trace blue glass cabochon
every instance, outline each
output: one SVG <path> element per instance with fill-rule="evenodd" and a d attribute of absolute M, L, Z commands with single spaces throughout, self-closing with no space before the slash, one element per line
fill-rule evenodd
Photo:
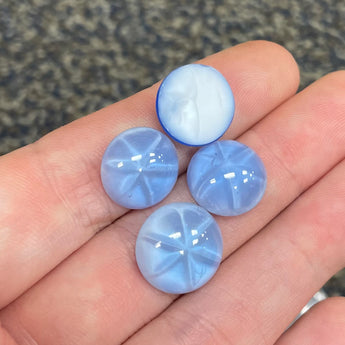
<path fill-rule="evenodd" d="M 168 293 L 179 294 L 190 292 L 196 290 L 209 281 L 216 271 L 221 261 L 223 248 L 221 232 L 215 220 L 206 210 L 192 203 L 172 203 L 158 209 L 150 215 L 141 228 L 137 238 L 136 247 L 136 257 L 138 266 L 145 279 L 152 285 L 158 289 Z"/>
<path fill-rule="evenodd" d="M 178 174 L 178 159 L 176 150 L 170 139 L 165 135 L 159 131 L 151 128 L 141 127 L 137 127 L 126 130 L 113 139 L 107 148 L 104 154 L 101 165 L 101 176 L 103 187 L 111 199 L 118 204 L 127 208 L 134 209 L 146 208 L 158 203 L 162 200 L 169 194 L 176 182 Z"/>
<path fill-rule="evenodd" d="M 227 140 L 215 142 L 200 149 L 195 153 L 190 162 L 187 173 L 187 181 L 191 194 L 198 204 L 214 214 L 225 216 L 233 216 L 242 214 L 250 210 L 258 204 L 265 192 L 267 180 L 265 168 L 260 158 L 252 149 L 245 145 L 235 141 Z"/>

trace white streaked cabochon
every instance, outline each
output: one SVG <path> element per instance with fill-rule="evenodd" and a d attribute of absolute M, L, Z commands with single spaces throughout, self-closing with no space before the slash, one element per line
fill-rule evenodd
<path fill-rule="evenodd" d="M 227 81 L 221 73 L 212 67 L 199 64 L 190 64 L 178 68 L 171 72 L 163 81 L 160 87 L 157 95 L 156 108 L 158 117 L 164 129 L 170 135 L 176 140 L 184 144 L 194 146 L 205 145 L 214 141 L 223 135 L 229 126 L 233 118 L 235 107 L 233 93 Z"/>

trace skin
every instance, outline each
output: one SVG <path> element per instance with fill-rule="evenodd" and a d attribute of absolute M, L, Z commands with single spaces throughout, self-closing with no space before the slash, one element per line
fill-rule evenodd
<path fill-rule="evenodd" d="M 343 344 L 345 321 L 345 301 L 341 298 L 327 301 L 314 308 L 284 333 L 289 324 L 307 301 L 345 262 L 345 229 L 344 225 L 345 165 L 345 71 L 327 75 L 298 94 L 299 74 L 296 62 L 285 49 L 273 43 L 258 41 L 245 43 L 211 56 L 201 61 L 218 69 L 228 80 L 233 90 L 236 103 L 235 119 L 223 138 L 237 140 L 253 148 L 264 161 L 268 177 L 267 191 L 260 204 L 250 212 L 236 217 L 215 217 L 222 231 L 224 243 L 223 261 L 218 272 L 211 281 L 199 290 L 183 296 L 169 295 L 156 290 L 143 279 L 135 263 L 134 247 L 137 234 L 146 217 L 163 204 L 179 201 L 192 201 L 186 183 L 185 173 L 188 162 L 195 149 L 176 144 L 180 161 L 180 177 L 172 193 L 160 204 L 146 210 L 130 211 L 116 205 L 106 195 L 101 184 L 99 170 L 103 152 L 113 137 L 129 127 L 146 126 L 160 129 L 154 107 L 157 85 L 52 132 L 36 142 L 0 158 L 0 344 L 38 345 L 160 344 L 197 345 Z"/>

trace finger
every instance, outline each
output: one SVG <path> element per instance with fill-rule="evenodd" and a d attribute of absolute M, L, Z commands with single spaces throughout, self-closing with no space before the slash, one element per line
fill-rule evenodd
<path fill-rule="evenodd" d="M 160 292 L 151 287 L 141 276 L 135 263 L 134 248 L 136 234 L 145 218 L 152 210 L 129 213 L 106 230 L 100 233 L 4 312 L 9 323 L 15 323 L 14 317 L 20 315 L 26 328 L 43 343 L 47 342 L 54 345 L 54 339 L 60 332 L 69 336 L 80 335 L 83 329 L 90 327 L 98 334 L 93 343 L 102 342 L 102 344 L 120 342 L 161 312 L 172 302 L 175 297 Z M 293 98 L 269 115 L 260 123 L 255 135 L 248 135 L 251 145 L 263 159 L 268 173 L 268 187 L 266 195 L 258 207 L 241 217 L 216 217 L 223 231 L 225 257 L 262 227 L 263 223 L 267 223 L 301 193 L 344 157 L 345 139 L 341 130 L 345 120 L 343 102 L 344 74 L 338 73 L 324 78 Z M 292 120 L 298 121 L 308 134 L 304 137 L 310 149 L 296 150 L 294 155 L 289 156 L 290 170 L 286 170 L 283 159 L 287 155 L 276 156 L 258 139 L 255 143 L 254 138 L 259 138 L 261 133 L 270 134 L 265 128 L 270 128 L 272 133 L 269 138 L 269 146 L 282 151 L 295 143 L 296 131 L 300 131 L 299 127 L 291 125 Z M 181 201 L 188 195 L 182 180 L 167 201 Z M 41 329 L 49 329 L 49 325 L 60 315 L 70 315 L 54 323 L 56 328 L 47 335 L 42 335 Z M 287 129 L 286 137 L 291 139 L 282 140 L 274 135 L 281 127 Z M 323 105 L 328 100 L 331 105 L 326 113 Z M 301 160 L 308 161 L 308 164 L 298 165 Z M 296 113 L 300 114 L 299 118 L 289 116 Z M 87 339 L 80 338 L 87 343 L 90 337 L 89 333 Z M 310 172 L 310 180 L 305 178 Z M 311 165 L 314 171 L 308 171 Z M 278 128 L 271 126 L 274 122 Z M 72 321 L 78 319 L 78 324 Z M 36 325 L 41 325 L 39 330 Z"/>
<path fill-rule="evenodd" d="M 257 235 L 221 264 L 219 271 L 212 281 L 202 289 L 181 298 L 156 319 L 133 336 L 125 345 L 146 344 L 159 344 L 163 336 L 165 345 L 176 344 L 231 344 L 242 345 L 273 344 L 284 331 L 309 299 L 330 277 L 345 264 L 345 230 L 344 226 L 345 212 L 344 208 L 345 182 L 343 178 L 345 171 L 345 159 L 319 182 L 309 190 Z"/>
<path fill-rule="evenodd" d="M 339 345 L 344 344 L 345 336 L 345 297 L 335 297 L 333 298 L 329 298 L 324 301 L 317 304 L 310 310 L 290 328 L 279 338 L 275 345 L 293 345 L 297 344 L 310 345 Z"/>
<path fill-rule="evenodd" d="M 18 345 L 14 341 L 6 331 L 5 329 L 1 327 L 1 322 L 0 325 L 0 344 L 3 345 Z"/>
<path fill-rule="evenodd" d="M 343 93 L 345 89 L 345 72 L 336 72 L 325 77 L 316 82 L 283 104 L 250 129 L 237 139 L 255 150 L 263 161 L 267 172 L 267 187 L 264 197 L 256 207 L 248 213 L 235 217 L 216 217 L 219 224 L 223 230 L 224 252 L 225 257 L 235 250 L 264 226 L 299 195 L 343 159 L 345 152 L 345 103 L 343 97 Z M 132 235 L 132 240 L 136 238 L 138 227 L 145 221 L 148 212 L 132 212 L 119 220 L 115 226 L 127 229 Z M 181 201 L 193 201 L 188 189 L 186 179 L 182 175 L 174 191 L 163 203 Z"/>
<path fill-rule="evenodd" d="M 6 305 L 99 231 L 126 211 L 112 202 L 105 193 L 102 187 L 99 172 L 102 154 L 113 137 L 123 130 L 133 126 L 143 126 L 158 127 L 154 109 L 154 101 L 157 85 L 132 97 L 108 107 L 57 130 L 35 143 L 1 158 L 0 163 L 0 234 L 0 286 L 7 286 L 0 293 L 0 307 Z M 202 60 L 206 64 L 212 65 L 222 72 L 232 85 L 237 105 L 234 123 L 226 135 L 230 138 L 237 136 L 294 93 L 298 83 L 298 73 L 296 64 L 290 54 L 284 49 L 275 44 L 264 42 L 252 42 L 237 46 Z M 178 145 L 182 171 L 186 167 L 187 157 L 192 150 Z"/>

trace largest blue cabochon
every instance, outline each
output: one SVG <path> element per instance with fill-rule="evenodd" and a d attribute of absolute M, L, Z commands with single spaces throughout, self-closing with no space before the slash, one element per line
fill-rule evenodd
<path fill-rule="evenodd" d="M 192 195 L 199 205 L 205 208 L 210 212 L 218 215 L 227 216 L 233 216 L 242 214 L 250 210 L 258 204 L 264 194 L 266 186 L 266 172 L 263 163 L 257 154 L 249 147 L 239 142 L 228 140 L 215 142 L 198 150 L 191 160 L 187 172 L 187 182 Z"/>
<path fill-rule="evenodd" d="M 156 105 L 156 109 L 158 117 L 165 131 L 176 140 L 187 145 L 198 146 L 210 143 L 222 136 L 229 126 L 232 121 L 235 107 L 233 93 L 227 81 L 221 73 L 212 67 L 199 64 L 190 64 L 178 68 L 171 72 L 162 82 L 157 94 Z"/>
<path fill-rule="evenodd" d="M 148 217 L 140 230 L 136 244 L 136 257 L 138 266 L 145 279 L 156 288 L 165 292 L 179 294 L 190 292 L 204 285 L 215 273 L 221 261 L 223 248 L 221 232 L 213 217 L 204 209 L 192 203 L 173 203 L 161 207 Z"/>
<path fill-rule="evenodd" d="M 173 144 L 168 137 L 155 129 L 143 127 L 139 127 L 126 130 L 116 137 L 109 145 L 104 154 L 101 165 L 101 177 L 104 189 L 112 200 L 118 204 L 131 209 L 142 209 L 156 204 L 166 197 L 173 187 L 176 181 L 178 174 L 178 159 L 176 150 Z"/>

